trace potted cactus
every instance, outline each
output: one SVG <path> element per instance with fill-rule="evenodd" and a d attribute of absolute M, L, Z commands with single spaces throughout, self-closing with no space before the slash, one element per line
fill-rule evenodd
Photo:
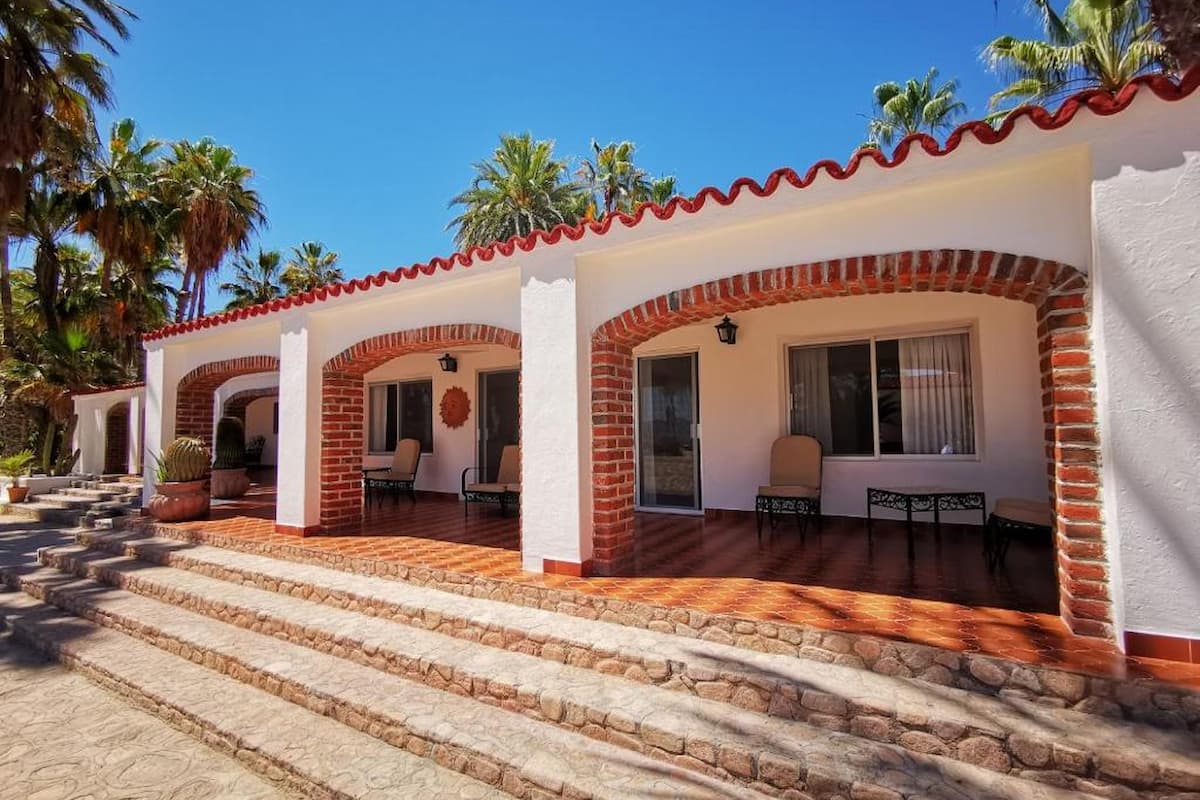
<path fill-rule="evenodd" d="M 218 422 L 216 430 L 216 449 L 211 482 L 211 496 L 220 499 L 229 499 L 243 496 L 249 488 L 250 482 L 245 466 L 245 458 L 246 446 L 243 426 L 240 420 L 235 417 L 222 417 Z"/>
<path fill-rule="evenodd" d="M 148 512 L 156 519 L 165 522 L 173 522 L 196 519 L 207 513 L 210 506 L 210 497 L 207 484 L 210 467 L 210 453 L 202 440 L 188 437 L 179 437 L 172 442 L 158 460 L 156 471 L 156 494 L 151 497 L 147 505 Z"/>
<path fill-rule="evenodd" d="M 34 460 L 34 456 L 31 450 L 25 450 L 0 459 L 0 473 L 9 478 L 10 482 L 7 488 L 8 499 L 9 503 L 20 503 L 25 501 L 29 492 L 29 487 L 18 485 L 19 479 L 28 474 L 30 467 Z"/>

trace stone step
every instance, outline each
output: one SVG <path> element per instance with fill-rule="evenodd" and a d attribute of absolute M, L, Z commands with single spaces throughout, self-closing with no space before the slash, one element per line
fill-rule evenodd
<path fill-rule="evenodd" d="M 33 497 L 33 502 L 72 510 L 86 510 L 95 503 L 96 499 L 57 492 L 37 495 Z"/>
<path fill-rule="evenodd" d="M 107 501 L 117 496 L 116 493 L 98 489 L 93 489 L 78 487 L 70 487 L 62 490 L 63 494 L 85 498 L 89 498 L 94 501 Z"/>
<path fill-rule="evenodd" d="M 79 509 L 65 508 L 61 505 L 31 501 L 21 503 L 5 503 L 0 508 L 4 514 L 22 517 L 36 522 L 51 522 L 70 527 L 77 525 L 80 518 L 84 512 Z"/>
<path fill-rule="evenodd" d="M 402 737 L 393 737 L 393 745 L 199 665 L 177 657 L 134 638 L 83 620 L 17 592 L 0 593 L 0 612 L 20 638 L 138 706 L 233 757 L 298 796 L 317 798 L 470 798 L 494 800 L 509 796 L 491 786 L 408 751 Z"/>
<path fill-rule="evenodd" d="M 357 611 L 464 639 L 631 679 L 757 711 L 941 755 L 979 759 L 989 753 L 991 766 L 1018 773 L 1056 770 L 1135 786 L 1159 780 L 1177 789 L 1200 789 L 1200 740 L 1185 727 L 1200 724 L 1200 699 L 1191 694 L 1152 696 L 1143 685 L 1118 686 L 1111 700 L 1088 699 L 1077 704 L 1078 712 L 1060 709 L 1007 692 L 991 695 L 873 672 L 851 666 L 767 653 L 436 590 L 392 580 L 359 575 L 213 547 L 145 537 L 137 532 L 117 535 L 78 534 L 78 540 L 105 553 L 124 554 L 230 582 Z M 1083 678 L 1051 671 L 1043 676 L 1061 696 L 1078 700 Z M 1121 719 L 1124 702 L 1131 714 L 1165 729 Z M 1122 760 L 1124 752 L 1134 752 L 1144 768 L 1132 768 Z M 972 668 L 981 675 L 990 662 L 984 660 Z M 1146 704 L 1153 710 L 1133 712 Z M 1129 751 L 1128 741 L 1141 742 Z"/>
<path fill-rule="evenodd" d="M 764 798 L 760 792 L 696 772 L 685 765 L 669 763 L 548 725 L 519 713 L 392 676 L 381 671 L 237 627 L 125 591 L 47 569 L 4 576 L 34 596 L 97 623 L 129 635 L 335 719 L 358 730 L 402 741 L 407 749 L 428 754 L 444 766 L 467 771 L 520 797 L 560 796 L 614 800 L 636 797 L 713 798 Z M 959 787 L 944 787 L 941 775 L 921 774 L 902 778 L 916 787 L 903 797 L 963 797 Z M 985 787 L 986 797 L 1079 798 L 1078 794 L 1012 794 L 992 794 L 991 782 L 1013 779 L 977 769 L 989 782 Z M 830 753 L 830 771 L 846 776 L 846 752 Z M 847 796 L 849 784 L 830 784 L 830 791 L 813 797 Z M 808 765 L 816 776 L 825 765 Z"/>
<path fill-rule="evenodd" d="M 976 766 L 884 745 L 705 699 L 527 655 L 492 648 L 368 616 L 123 557 L 107 557 L 75 547 L 45 549 L 44 562 L 186 609 L 429 685 L 467 695 L 665 760 L 690 758 L 698 769 L 755 789 L 767 783 L 775 790 L 809 790 L 802 765 L 827 762 L 836 750 L 857 754 L 857 780 L 892 790 L 886 767 L 900 763 L 927 775 L 942 775 L 945 784 L 990 785 L 990 776 Z M 959 754 L 1007 770 L 1010 766 L 1001 741 L 978 735 L 964 739 Z M 1105 786 L 1112 781 L 1072 775 L 1051 770 L 1038 777 L 1089 789 Z M 1012 797 L 1034 796 L 1021 780 L 1009 777 L 1010 784 L 993 787 Z M 1113 754 L 1104 764 L 1114 763 L 1119 747 L 1112 747 Z M 1051 744 L 1045 744 L 1047 762 L 1051 756 Z"/>

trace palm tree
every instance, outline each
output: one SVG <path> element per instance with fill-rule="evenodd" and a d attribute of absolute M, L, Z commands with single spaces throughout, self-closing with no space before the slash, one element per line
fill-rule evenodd
<path fill-rule="evenodd" d="M 234 150 L 206 138 L 196 142 L 181 141 L 174 144 L 162 167 L 161 194 L 171 211 L 168 216 L 169 228 L 181 244 L 185 267 L 176 317 L 181 320 L 187 312 L 191 318 L 204 315 L 205 288 L 208 277 L 218 271 L 222 260 L 230 251 L 241 252 L 248 246 L 251 234 L 265 223 L 265 209 L 256 191 L 248 186 L 253 171 L 238 163 Z"/>
<path fill-rule="evenodd" d="M 6 221 L 10 212 L 21 208 L 30 180 L 27 167 L 43 149 L 54 127 L 69 127 L 78 139 L 87 139 L 92 127 L 91 103 L 107 107 L 111 98 L 103 64 L 83 48 L 93 45 L 111 54 L 116 52 L 109 36 L 128 38 L 126 20 L 136 18 L 126 8 L 110 0 L 38 0 L 34 2 L 0 2 L 0 311 L 3 315 L 3 344 L 11 346 L 14 335 Z"/>
<path fill-rule="evenodd" d="M 456 227 L 455 244 L 461 248 L 506 240 L 515 236 L 525 236 L 536 230 L 548 231 L 558 224 L 576 224 L 582 216 L 581 189 L 566 178 L 568 164 L 553 157 L 554 141 L 533 139 L 530 133 L 502 135 L 492 158 L 474 165 L 475 175 L 469 188 L 453 198 L 449 206 L 462 206 L 463 210 L 446 228 Z"/>
<path fill-rule="evenodd" d="M 79 213 L 78 232 L 91 234 L 104 256 L 100 275 L 101 289 L 107 292 L 114 262 L 119 261 L 130 268 L 138 269 L 156 254 L 161 244 L 160 213 L 153 193 L 155 178 L 154 157 L 161 143 L 156 140 L 138 142 L 135 121 L 127 118 L 112 124 L 108 152 L 97 155 L 87 167 L 88 181 L 79 189 L 78 202 Z"/>
<path fill-rule="evenodd" d="M 995 39 L 983 51 L 984 60 L 994 72 L 1004 75 L 1011 81 L 1008 86 L 991 97 L 990 105 L 994 110 L 1009 102 L 1048 105 L 1059 102 L 1071 93 L 1090 88 L 1117 91 L 1139 74 L 1162 70 L 1171 63 L 1171 57 L 1155 32 L 1142 0 L 1070 0 L 1061 17 L 1047 0 L 1031 0 L 1033 8 L 1041 17 L 1044 39 L 1027 40 L 1008 35 Z M 1011 110 L 1011 106 L 997 115 L 1001 116 Z"/>
<path fill-rule="evenodd" d="M 221 284 L 220 289 L 233 297 L 226 306 L 227 310 L 246 307 L 263 303 L 282 296 L 282 292 L 279 284 L 281 255 L 279 251 L 265 251 L 260 247 L 256 258 L 252 259 L 244 253 L 237 256 L 234 263 L 234 275 L 232 281 Z"/>
<path fill-rule="evenodd" d="M 24 207 L 20 214 L 10 214 L 8 229 L 32 245 L 32 284 L 41 313 L 40 328 L 56 336 L 61 330 L 63 294 L 59 291 L 63 266 L 62 253 L 63 243 L 77 225 L 72 196 L 42 180 L 25 195 Z"/>
<path fill-rule="evenodd" d="M 895 141 L 909 135 L 922 132 L 935 136 L 952 128 L 956 119 L 965 113 L 966 105 L 957 98 L 959 83 L 955 79 L 938 84 L 938 71 L 931 67 L 923 79 L 911 78 L 902 85 L 895 82 L 887 82 L 877 85 L 873 90 L 874 112 L 868 123 L 868 147 L 889 146 Z"/>
<path fill-rule="evenodd" d="M 646 200 L 664 208 L 670 200 L 678 195 L 677 182 L 675 176 L 662 176 L 650 180 Z"/>
<path fill-rule="evenodd" d="M 1195 0 L 1150 0 L 1151 14 L 1166 46 L 1171 53 L 1173 61 L 1183 70 L 1200 62 L 1200 3 Z"/>
<path fill-rule="evenodd" d="M 141 337 L 144 332 L 160 327 L 169 321 L 176 294 L 174 284 L 180 274 L 169 258 L 160 256 L 145 263 L 136 269 L 123 264 L 117 264 L 113 272 L 107 297 L 112 301 L 111 313 L 106 318 L 108 338 L 115 343 L 113 348 L 128 380 L 143 378 L 144 351 L 141 345 Z"/>
<path fill-rule="evenodd" d="M 292 249 L 292 256 L 286 263 L 281 279 L 288 295 L 311 291 L 321 286 L 343 281 L 344 277 L 341 269 L 336 266 L 339 256 L 337 252 L 326 250 L 323 243 L 309 240 Z"/>
<path fill-rule="evenodd" d="M 606 217 L 616 211 L 628 212 L 649 197 L 649 180 L 645 172 L 634 164 L 636 145 L 631 141 L 613 142 L 601 147 L 594 138 L 591 143 L 594 156 L 593 160 L 584 159 L 581 163 L 578 174 L 582 182 L 598 200 L 597 205 Z"/>

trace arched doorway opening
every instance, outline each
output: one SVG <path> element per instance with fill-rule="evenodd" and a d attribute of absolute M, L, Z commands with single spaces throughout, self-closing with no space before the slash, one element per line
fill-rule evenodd
<path fill-rule="evenodd" d="M 483 324 L 447 324 L 382 334 L 365 339 L 346 349 L 326 362 L 322 371 L 320 520 L 322 531 L 335 531 L 353 529 L 362 522 L 362 473 L 366 433 L 366 374 L 389 361 L 408 354 L 444 351 L 467 345 L 498 345 L 520 351 L 520 335 L 514 331 Z"/>
<path fill-rule="evenodd" d="M 279 367 L 279 359 L 274 356 L 260 355 L 236 358 L 206 363 L 191 371 L 181 379 L 178 385 L 176 400 L 175 436 L 191 436 L 202 439 L 211 449 L 213 442 L 214 414 L 214 391 L 233 377 L 257 373 L 277 371 Z"/>
<path fill-rule="evenodd" d="M 594 562 L 598 572 L 618 572 L 634 551 L 635 465 L 635 348 L 654 337 L 683 326 L 767 306 L 857 295 L 923 292 L 953 292 L 983 294 L 1032 304 L 1036 317 L 1048 493 L 1053 508 L 1060 611 L 1067 624 L 1079 635 L 1112 636 L 1108 565 L 1100 523 L 1099 464 L 1087 277 L 1072 267 L 1044 259 L 990 251 L 924 250 L 847 258 L 746 272 L 660 295 L 628 309 L 597 327 L 592 336 L 592 433 Z"/>

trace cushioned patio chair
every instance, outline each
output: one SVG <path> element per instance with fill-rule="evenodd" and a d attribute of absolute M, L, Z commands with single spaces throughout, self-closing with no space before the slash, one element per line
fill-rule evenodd
<path fill-rule="evenodd" d="M 468 473 L 481 471 L 482 467 L 469 467 L 463 470 L 461 478 L 461 489 L 464 500 L 464 516 L 468 513 L 470 503 L 499 503 L 502 515 L 507 515 L 508 507 L 519 507 L 520 493 L 520 448 L 517 444 L 503 447 L 496 481 L 488 483 L 467 483 Z"/>
<path fill-rule="evenodd" d="M 382 505 L 383 494 L 392 494 L 397 504 L 401 493 L 407 493 L 412 503 L 416 504 L 415 484 L 421 453 L 421 442 L 416 439 L 402 439 L 397 444 L 390 467 L 362 469 L 365 499 L 367 506 L 373 496 L 377 498 L 378 505 Z"/>
<path fill-rule="evenodd" d="M 769 484 L 759 487 L 755 505 L 757 532 L 761 541 L 763 514 L 768 516 L 772 529 L 777 525 L 776 513 L 790 513 L 794 515 L 802 537 L 806 534 L 808 522 L 815 517 L 819 530 L 821 521 L 822 446 L 818 440 L 809 436 L 791 435 L 778 438 L 771 447 Z"/>
<path fill-rule="evenodd" d="M 1006 557 L 1014 533 L 1023 532 L 1050 537 L 1053 526 L 1053 512 L 1048 502 L 1014 498 L 1000 498 L 996 502 L 992 512 L 988 518 L 985 533 L 984 551 L 989 569 L 994 571 L 1002 565 Z"/>

